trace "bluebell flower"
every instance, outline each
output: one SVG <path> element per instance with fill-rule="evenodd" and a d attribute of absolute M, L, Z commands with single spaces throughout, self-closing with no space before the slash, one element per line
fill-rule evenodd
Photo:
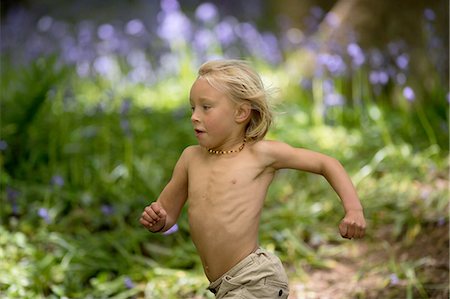
<path fill-rule="evenodd" d="M 238 23 L 237 20 L 231 17 L 228 17 L 215 26 L 214 31 L 217 36 L 218 39 L 222 45 L 226 46 L 230 44 L 236 40 L 236 36 L 234 32 L 234 28 L 233 27 Z"/>
<path fill-rule="evenodd" d="M 393 286 L 398 285 L 400 283 L 400 279 L 398 277 L 395 273 L 392 273 L 392 275 L 391 273 L 389 277 L 390 281 L 390 285 Z"/>
<path fill-rule="evenodd" d="M 341 94 L 337 93 L 330 93 L 325 95 L 324 102 L 326 106 L 331 107 L 336 106 L 340 106 L 344 105 L 345 101 L 343 96 Z"/>
<path fill-rule="evenodd" d="M 409 62 L 409 56 L 406 54 L 401 54 L 403 55 L 399 55 L 396 59 L 396 63 L 399 68 L 403 70 L 406 70 L 408 66 Z"/>
<path fill-rule="evenodd" d="M 201 21 L 206 23 L 215 21 L 217 19 L 218 15 L 218 10 L 216 6 L 212 3 L 208 2 L 204 2 L 198 6 L 195 12 L 195 15 L 197 19 Z"/>
<path fill-rule="evenodd" d="M 125 32 L 130 35 L 137 36 L 135 35 L 139 35 L 144 32 L 145 28 L 143 23 L 141 20 L 137 19 L 133 19 L 128 22 L 127 23 L 125 27 Z"/>
<path fill-rule="evenodd" d="M 6 197 L 7 201 L 9 201 L 12 207 L 12 212 L 14 215 L 18 215 L 19 213 L 19 208 L 17 203 L 17 199 L 20 195 L 20 192 L 17 190 L 9 186 L 7 186 L 6 189 Z"/>
<path fill-rule="evenodd" d="M 338 26 L 339 26 L 341 20 L 340 19 L 338 15 L 332 12 L 330 12 L 326 15 L 325 20 L 326 22 L 330 27 L 335 28 Z"/>
<path fill-rule="evenodd" d="M 308 78 L 302 78 L 300 82 L 300 86 L 304 89 L 309 91 L 312 90 L 312 80 Z"/>
<path fill-rule="evenodd" d="M 113 214 L 114 214 L 114 209 L 111 205 L 107 204 L 103 204 L 101 207 L 101 211 L 105 216 L 109 216 Z"/>
<path fill-rule="evenodd" d="M 192 33 L 191 24 L 190 20 L 180 11 L 176 10 L 169 13 L 164 14 L 161 19 L 160 24 L 157 29 L 157 33 L 159 37 L 169 42 L 173 42 L 186 41 L 190 39 Z"/>
<path fill-rule="evenodd" d="M 8 147 L 8 145 L 6 141 L 2 140 L 0 140 L 0 151 L 5 151 Z"/>
<path fill-rule="evenodd" d="M 317 6 L 313 6 L 310 10 L 311 15 L 317 19 L 321 19 L 323 17 L 324 13 L 323 9 L 321 7 Z"/>
<path fill-rule="evenodd" d="M 127 114 L 128 114 L 129 111 L 132 103 L 130 99 L 129 98 L 125 98 L 122 102 L 120 109 L 120 114 L 123 116 Z"/>
<path fill-rule="evenodd" d="M 350 43 L 347 47 L 347 51 L 348 55 L 352 58 L 352 61 L 353 65 L 358 66 L 362 65 L 365 61 L 365 56 L 362 50 L 358 44 L 354 43 Z"/>
<path fill-rule="evenodd" d="M 53 175 L 55 176 L 52 176 L 51 180 L 51 184 L 55 186 L 61 187 L 64 186 L 64 178 L 62 176 L 58 175 Z"/>
<path fill-rule="evenodd" d="M 126 287 L 126 288 L 131 289 L 135 287 L 134 283 L 133 282 L 130 277 L 126 276 L 124 279 L 124 283 Z"/>
<path fill-rule="evenodd" d="M 404 87 L 403 91 L 403 95 L 407 101 L 411 102 L 415 100 L 415 95 L 414 91 L 411 87 L 407 86 L 405 87 Z"/>
<path fill-rule="evenodd" d="M 279 63 L 282 59 L 282 55 L 280 49 L 279 50 L 278 40 L 274 34 L 270 33 L 265 33 L 261 36 L 262 38 L 263 46 L 262 48 L 264 57 L 271 63 L 274 64 Z"/>
<path fill-rule="evenodd" d="M 201 29 L 195 34 L 194 41 L 194 45 L 196 49 L 200 51 L 204 51 L 210 48 L 215 42 L 215 36 L 210 30 L 206 29 Z"/>
<path fill-rule="evenodd" d="M 177 0 L 162 0 L 161 3 L 161 7 L 163 11 L 167 13 L 172 13 L 170 12 L 176 11 L 180 9 L 180 6 Z"/>
<path fill-rule="evenodd" d="M 434 21 L 436 17 L 435 13 L 432 9 L 428 8 L 427 7 L 424 11 L 424 15 L 426 20 L 430 21 Z"/>
<path fill-rule="evenodd" d="M 163 233 L 163 235 L 169 235 L 174 233 L 178 231 L 179 228 L 177 224 L 174 225 L 168 230 Z"/>
<path fill-rule="evenodd" d="M 369 75 L 369 81 L 370 81 L 372 85 L 385 85 L 389 81 L 389 77 L 387 73 L 383 71 L 371 71 Z"/>
<path fill-rule="evenodd" d="M 403 73 L 398 73 L 396 76 L 396 82 L 400 85 L 404 85 L 406 82 L 406 75 Z"/>
<path fill-rule="evenodd" d="M 50 222 L 51 224 L 51 221 L 48 210 L 45 208 L 39 208 L 38 212 L 38 216 L 42 218 L 45 222 L 49 224 Z"/>
<path fill-rule="evenodd" d="M 99 26 L 97 32 L 98 37 L 103 40 L 108 40 L 114 37 L 115 31 L 114 27 L 110 24 L 103 24 Z"/>
<path fill-rule="evenodd" d="M 437 225 L 441 227 L 445 225 L 446 223 L 447 222 L 445 217 L 441 216 L 442 217 L 439 217 L 437 221 Z"/>
<path fill-rule="evenodd" d="M 346 72 L 346 67 L 345 63 L 341 57 L 340 55 L 334 54 L 323 53 L 318 55 L 318 60 L 319 64 L 325 66 L 332 75 L 341 75 Z"/>
<path fill-rule="evenodd" d="M 38 30 L 42 32 L 46 32 L 49 31 L 53 23 L 53 18 L 49 16 L 44 16 L 38 20 L 37 26 Z"/>

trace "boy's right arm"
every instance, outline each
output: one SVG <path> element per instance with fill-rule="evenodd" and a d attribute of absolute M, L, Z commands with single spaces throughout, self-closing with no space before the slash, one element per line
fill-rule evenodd
<path fill-rule="evenodd" d="M 189 152 L 189 147 L 182 154 L 175 166 L 172 177 L 159 196 L 157 201 L 146 207 L 140 218 L 140 223 L 152 232 L 164 232 L 171 228 L 175 223 L 187 198 L 188 192 L 188 179 L 187 164 Z"/>

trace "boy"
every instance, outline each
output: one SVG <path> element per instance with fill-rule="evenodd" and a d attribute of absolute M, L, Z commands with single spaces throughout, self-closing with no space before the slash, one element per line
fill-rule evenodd
<path fill-rule="evenodd" d="M 350 178 L 337 160 L 319 153 L 293 147 L 281 142 L 263 140 L 272 120 L 271 114 L 267 101 L 267 93 L 259 76 L 245 62 L 236 60 L 221 60 L 204 63 L 199 70 L 199 74 L 190 91 L 192 114 L 191 120 L 199 145 L 186 147 L 175 166 L 172 178 L 161 193 L 157 201 L 145 208 L 139 222 L 152 232 L 163 232 L 174 226 L 185 202 L 189 199 L 188 216 L 192 238 L 201 258 L 205 274 L 211 283 L 209 289 L 219 298 L 287 298 L 289 290 L 287 276 L 279 259 L 258 246 L 258 230 L 260 216 L 267 190 L 277 170 L 287 168 L 300 170 L 323 175 L 338 194 L 345 209 L 345 216 L 339 226 L 341 235 L 345 238 L 360 238 L 364 236 L 365 224 L 363 210 Z"/>

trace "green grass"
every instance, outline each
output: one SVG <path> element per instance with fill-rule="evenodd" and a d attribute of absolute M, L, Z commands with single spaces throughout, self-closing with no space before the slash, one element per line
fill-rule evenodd
<path fill-rule="evenodd" d="M 2 70 L 2 116 L 1 139 L 7 142 L 8 148 L 0 153 L 1 174 L 0 237 L 0 296 L 8 298 L 128 298 L 133 296 L 151 298 L 187 298 L 207 295 L 207 282 L 202 273 L 200 261 L 190 240 L 186 212 L 179 218 L 179 232 L 168 236 L 150 234 L 138 224 L 141 210 L 156 198 L 170 177 L 173 166 L 184 147 L 195 143 L 189 119 L 188 92 L 195 70 L 184 70 L 180 78 L 170 78 L 152 86 L 117 84 L 97 78 L 91 80 L 75 78 L 70 68 L 58 68 L 52 59 L 41 59 L 30 67 L 17 70 L 6 65 Z M 424 225 L 442 222 L 448 224 L 447 189 L 436 185 L 439 180 L 448 183 L 448 136 L 441 124 L 448 125 L 447 113 L 442 113 L 441 90 L 429 95 L 433 100 L 396 104 L 370 95 L 368 85 L 363 84 L 361 93 L 367 95 L 360 104 L 331 107 L 324 113 L 317 113 L 322 107 L 316 91 L 310 93 L 289 82 L 276 98 L 276 122 L 268 137 L 328 154 L 339 159 L 353 178 L 364 206 L 369 228 L 367 239 L 370 244 L 376 244 L 376 231 L 391 228 L 387 237 L 405 246 L 412 246 Z M 291 276 L 306 275 L 306 265 L 318 268 L 332 267 L 320 247 L 340 242 L 337 225 L 343 214 L 339 200 L 325 180 L 319 176 L 291 171 L 280 171 L 270 189 L 261 222 L 261 245 L 277 252 L 285 263 L 296 267 Z M 405 280 L 408 293 L 427 297 L 426 286 L 430 278 L 420 275 L 421 260 L 403 261 L 393 258 L 385 270 Z M 264 68 L 266 78 L 282 77 L 283 69 L 281 65 L 278 69 Z M 39 211 L 48 211 L 46 218 Z"/>

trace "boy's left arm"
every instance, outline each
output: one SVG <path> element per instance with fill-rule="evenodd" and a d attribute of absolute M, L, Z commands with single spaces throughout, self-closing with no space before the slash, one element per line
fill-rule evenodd
<path fill-rule="evenodd" d="M 350 239 L 355 238 L 362 238 L 365 233 L 366 224 L 363 212 L 363 208 L 359 200 L 357 193 L 349 176 L 339 161 L 326 155 L 304 149 L 291 147 L 290 145 L 281 142 L 271 141 L 266 142 L 266 152 L 271 158 L 271 166 L 275 169 L 287 168 L 300 170 L 323 175 L 338 195 L 342 202 L 345 212 L 345 216 L 339 226 L 340 233 L 342 237 Z"/>

